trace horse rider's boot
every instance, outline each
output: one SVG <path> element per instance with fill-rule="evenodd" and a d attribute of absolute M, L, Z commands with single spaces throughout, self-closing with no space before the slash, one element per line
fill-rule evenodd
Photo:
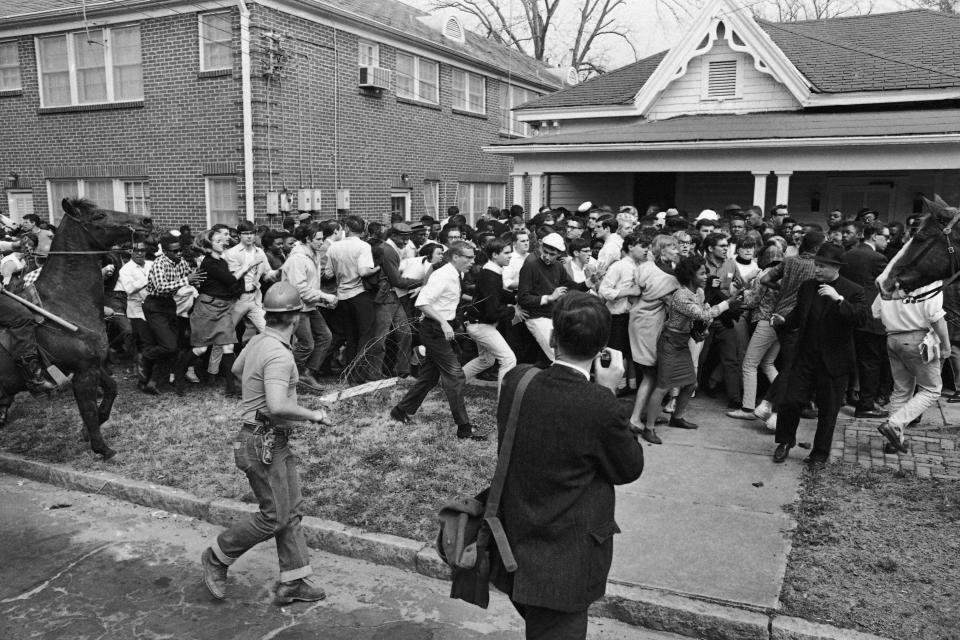
<path fill-rule="evenodd" d="M 58 389 L 57 385 L 44 377 L 39 358 L 36 353 L 29 353 L 16 359 L 15 361 L 23 376 L 28 389 L 32 393 L 36 394 L 41 393 L 48 393 Z"/>
<path fill-rule="evenodd" d="M 228 397 L 241 397 L 241 393 L 238 387 L 236 378 L 232 372 L 232 368 L 235 362 L 236 356 L 234 353 L 224 353 L 222 357 L 221 364 L 225 379 L 225 395 Z"/>
<path fill-rule="evenodd" d="M 174 365 L 174 386 L 176 395 L 181 396 L 185 395 L 187 387 L 186 373 L 189 366 L 194 357 L 191 349 L 185 349 L 179 353 Z"/>

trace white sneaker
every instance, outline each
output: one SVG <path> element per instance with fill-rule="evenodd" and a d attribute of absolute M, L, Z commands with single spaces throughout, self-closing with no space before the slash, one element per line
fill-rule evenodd
<path fill-rule="evenodd" d="M 756 417 L 762 420 L 767 420 L 772 414 L 772 408 L 769 402 L 764 399 L 755 409 L 753 413 Z"/>
<path fill-rule="evenodd" d="M 663 408 L 663 412 L 668 414 L 672 414 L 675 410 L 677 402 L 676 397 L 671 397 Z"/>
<path fill-rule="evenodd" d="M 193 366 L 189 366 L 184 377 L 190 382 L 195 384 L 200 382 L 200 381 L 196 374 Z"/>
<path fill-rule="evenodd" d="M 766 426 L 768 430 L 772 431 L 776 431 L 777 425 L 777 413 L 772 413 L 765 421 Z"/>

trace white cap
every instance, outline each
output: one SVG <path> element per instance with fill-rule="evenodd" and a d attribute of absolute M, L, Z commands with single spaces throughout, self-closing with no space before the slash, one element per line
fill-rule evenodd
<path fill-rule="evenodd" d="M 544 245 L 549 246 L 562 252 L 566 252 L 566 247 L 562 237 L 557 233 L 550 233 L 544 237 L 540 242 Z"/>
<path fill-rule="evenodd" d="M 580 204 L 577 210 L 580 213 L 585 213 L 590 211 L 593 207 L 593 203 L 591 201 L 587 201 Z"/>
<path fill-rule="evenodd" d="M 704 220 L 713 221 L 717 221 L 719 218 L 718 214 L 713 210 L 709 209 L 705 209 L 697 216 L 696 221 Z"/>

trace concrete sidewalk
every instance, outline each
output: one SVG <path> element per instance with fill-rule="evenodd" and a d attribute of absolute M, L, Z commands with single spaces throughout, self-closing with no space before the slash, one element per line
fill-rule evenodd
<path fill-rule="evenodd" d="M 618 488 L 617 520 L 623 532 L 617 539 L 611 581 L 663 590 L 747 608 L 771 611 L 777 608 L 795 521 L 782 508 L 796 500 L 803 471 L 802 459 L 809 452 L 798 446 L 785 464 L 773 464 L 774 437 L 759 421 L 746 421 L 727 418 L 722 402 L 701 397 L 693 400 L 686 417 L 701 427 L 691 431 L 660 426 L 658 432 L 664 445 L 644 444 L 646 467 L 639 481 Z M 802 420 L 797 442 L 811 442 L 816 421 Z"/>

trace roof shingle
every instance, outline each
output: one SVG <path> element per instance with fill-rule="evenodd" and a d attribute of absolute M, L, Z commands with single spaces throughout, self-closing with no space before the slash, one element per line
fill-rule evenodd
<path fill-rule="evenodd" d="M 888 13 L 788 23 L 775 23 L 757 19 L 758 23 L 810 83 L 816 93 L 836 93 L 960 87 L 960 17 L 923 9 Z M 646 82 L 666 53 L 662 52 L 584 83 L 525 104 L 520 109 L 598 106 L 629 103 Z"/>

